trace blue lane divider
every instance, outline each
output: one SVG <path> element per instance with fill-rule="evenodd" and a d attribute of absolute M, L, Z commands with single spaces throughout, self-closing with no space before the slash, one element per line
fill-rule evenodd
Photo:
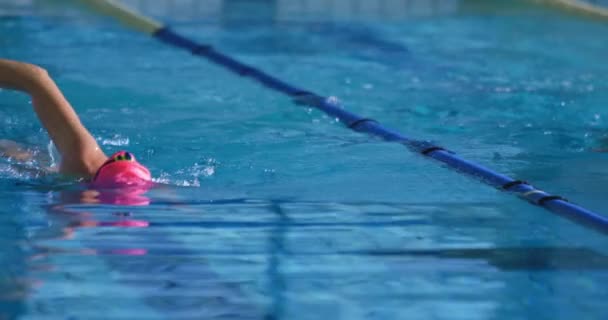
<path fill-rule="evenodd" d="M 297 87 L 276 78 L 252 66 L 246 64 L 215 50 L 212 46 L 195 42 L 176 33 L 168 27 L 161 27 L 153 33 L 156 38 L 166 43 L 189 51 L 193 54 L 207 59 L 239 75 L 252 78 L 267 87 L 292 97 L 296 103 L 312 106 L 339 120 L 352 130 L 369 134 L 387 141 L 401 143 L 413 151 L 441 162 L 458 171 L 474 177 L 490 185 L 505 191 L 514 193 L 533 204 L 543 207 L 554 213 L 586 227 L 591 228 L 608 235 L 608 218 L 604 216 L 569 202 L 562 197 L 553 195 L 537 189 L 524 181 L 516 180 L 487 168 L 461 158 L 450 151 L 426 141 L 412 139 L 385 127 L 375 120 L 359 116 L 345 110 L 336 102 L 327 98 Z"/>

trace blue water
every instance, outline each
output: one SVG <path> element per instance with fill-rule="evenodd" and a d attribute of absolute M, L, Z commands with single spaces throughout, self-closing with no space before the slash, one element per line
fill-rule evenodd
<path fill-rule="evenodd" d="M 149 166 L 161 186 L 145 195 L 152 204 L 141 207 L 89 203 L 77 183 L 39 173 L 49 160 L 48 138 L 32 113 L 27 96 L 0 91 L 0 138 L 16 140 L 38 154 L 36 161 L 20 165 L 4 159 L 0 164 L 0 318 L 41 319 L 322 319 L 604 319 L 608 270 L 607 238 L 403 149 L 348 130 L 333 119 L 206 62 L 127 29 L 108 18 L 96 16 L 63 3 L 19 1 L 17 5 L 0 2 L 0 56 L 37 63 L 48 69 L 106 153 L 128 148 Z M 608 75 L 606 34 L 608 25 L 525 2 L 446 1 L 443 6 L 416 9 L 407 14 L 388 9 L 353 9 L 287 5 L 282 2 L 209 1 L 207 7 L 193 3 L 170 6 L 165 1 L 128 1 L 188 35 L 302 87 L 339 99 L 349 110 L 373 118 L 413 138 L 430 139 L 471 160 L 560 195 L 591 210 L 606 214 L 607 155 L 596 150 L 608 147 Z"/>

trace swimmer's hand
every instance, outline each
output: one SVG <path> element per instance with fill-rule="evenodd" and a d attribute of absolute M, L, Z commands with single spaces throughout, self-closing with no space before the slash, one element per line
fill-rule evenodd
<path fill-rule="evenodd" d="M 13 141 L 4 139 L 0 139 L 0 156 L 5 157 L 19 161 L 23 161 L 24 162 L 32 159 L 33 155 L 32 153 L 22 148 L 22 146 L 17 143 Z"/>

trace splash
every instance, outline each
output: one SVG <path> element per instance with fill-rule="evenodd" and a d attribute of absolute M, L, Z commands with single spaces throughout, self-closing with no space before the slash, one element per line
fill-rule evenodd
<path fill-rule="evenodd" d="M 111 137 L 113 138 L 98 138 L 98 140 L 101 140 L 101 144 L 105 146 L 105 145 L 121 147 L 122 146 L 128 146 L 130 143 L 130 139 L 127 137 L 123 137 L 119 135 L 115 135 Z"/>

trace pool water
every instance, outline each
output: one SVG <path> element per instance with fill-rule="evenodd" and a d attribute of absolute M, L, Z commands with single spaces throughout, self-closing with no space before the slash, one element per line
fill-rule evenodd
<path fill-rule="evenodd" d="M 21 165 L 5 159 L 0 161 L 0 318 L 30 319 L 454 319 L 603 319 L 608 291 L 602 284 L 608 279 L 608 238 L 414 154 L 402 147 L 347 130 L 341 123 L 218 67 L 66 2 L 27 1 L 0 2 L 0 56 L 37 63 L 48 69 L 106 153 L 128 148 L 150 168 L 160 186 L 143 196 L 143 207 L 90 202 L 78 183 L 39 173 L 49 159 L 48 138 L 33 114 L 26 95 L 0 91 L 0 138 L 18 141 L 37 153 L 40 160 Z M 526 1 L 444 1 L 428 7 L 413 0 L 411 9 L 354 8 L 356 1 L 334 2 L 329 8 L 320 2 L 248 1 L 148 1 L 126 1 L 187 35 L 299 86 L 340 100 L 348 110 L 375 119 L 409 137 L 432 140 L 466 158 L 565 197 L 589 209 L 606 214 L 607 155 L 599 150 L 608 148 L 608 88 L 607 41 L 608 23 L 567 14 Z"/>

